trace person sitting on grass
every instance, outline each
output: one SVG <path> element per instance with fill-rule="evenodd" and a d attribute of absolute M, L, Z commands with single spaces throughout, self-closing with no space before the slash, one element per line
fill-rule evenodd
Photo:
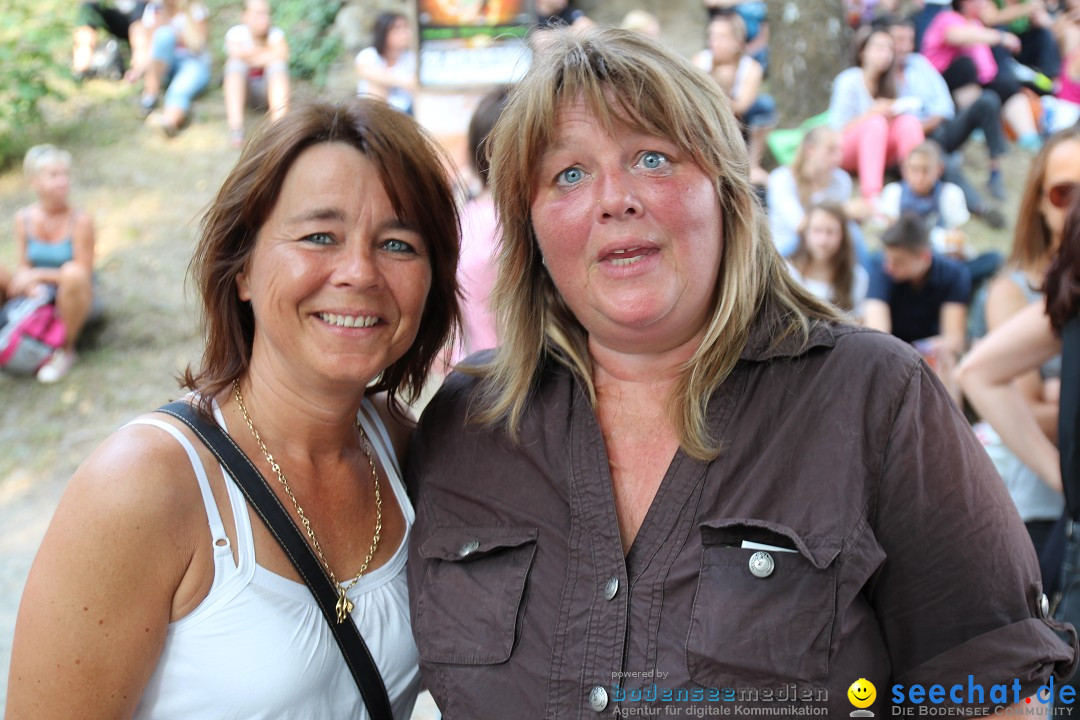
<path fill-rule="evenodd" d="M 154 27 L 151 44 L 150 61 L 145 74 L 143 94 L 140 101 L 140 110 L 149 123 L 157 126 L 169 137 L 175 136 L 188 120 L 193 100 L 207 87 L 211 76 L 211 58 L 207 47 L 209 14 L 207 8 L 196 0 L 164 0 L 161 7 L 149 6 L 142 22 Z M 164 91 L 163 109 L 160 114 L 150 115 L 160 98 Z"/>
<path fill-rule="evenodd" d="M 109 2 L 84 2 L 79 6 L 77 24 L 73 34 L 72 73 L 77 81 L 104 71 L 124 72 L 122 57 L 116 56 L 111 58 L 110 68 L 98 67 L 95 56 L 98 51 L 99 35 L 103 30 L 120 42 L 128 43 L 131 49 L 132 67 L 145 51 L 145 38 L 138 28 L 138 21 L 145 9 L 147 3 L 143 0 L 124 4 Z"/>
<path fill-rule="evenodd" d="M 945 80 L 934 66 L 922 55 L 915 51 L 915 26 L 912 20 L 895 20 L 886 25 L 895 42 L 897 91 L 900 97 L 915 99 L 918 103 L 916 114 L 922 124 L 925 137 L 938 143 L 946 155 L 944 179 L 957 185 L 964 193 L 969 211 L 997 230 L 1005 226 L 1005 219 L 999 210 L 989 206 L 965 175 L 960 151 L 978 129 L 982 132 L 987 150 L 989 175 L 986 187 L 995 200 L 1004 201 L 1007 195 L 1000 163 L 1008 148 L 1001 118 L 1001 100 L 993 90 L 982 89 L 972 103 L 957 109 Z"/>
<path fill-rule="evenodd" d="M 764 70 L 759 62 L 746 53 L 747 26 L 737 13 L 731 11 L 713 16 L 708 25 L 708 47 L 695 57 L 695 63 L 710 75 L 728 100 L 737 118 L 745 127 L 744 133 L 748 138 L 751 183 L 764 188 L 768 182 L 768 174 L 762 166 L 766 134 L 778 122 L 774 99 L 762 90 Z"/>
<path fill-rule="evenodd" d="M 971 291 L 971 276 L 963 263 L 932 251 L 928 230 L 922 218 L 913 213 L 905 213 L 882 234 L 883 258 L 871 269 L 869 289 L 865 304 L 864 325 L 891 334 L 913 345 L 921 351 L 955 398 L 960 397 L 951 376 L 957 357 L 964 351 L 966 340 L 967 306 Z"/>
<path fill-rule="evenodd" d="M 850 175 L 840 167 L 842 156 L 839 132 L 824 124 L 810 130 L 803 137 L 790 166 L 781 165 L 770 173 L 766 193 L 766 203 L 772 239 L 781 255 L 788 258 L 798 245 L 798 232 L 806 211 L 812 205 L 828 201 L 841 204 L 849 221 L 849 227 L 860 263 L 869 265 L 869 258 L 858 222 L 866 221 L 874 211 L 873 205 L 859 197 L 852 197 L 853 182 Z"/>
<path fill-rule="evenodd" d="M 90 214 L 72 205 L 69 199 L 72 156 L 66 151 L 47 144 L 32 147 L 24 158 L 24 172 L 37 197 L 37 201 L 15 212 L 14 232 L 18 258 L 16 271 L 6 286 L 6 296 L 10 298 L 26 297 L 44 293 L 52 295 L 67 332 L 65 343 L 37 373 L 37 379 L 44 383 L 56 382 L 66 375 L 76 361 L 75 347 L 81 331 L 92 312 L 99 315 L 100 309 L 94 307 L 94 290 L 92 281 L 94 246 L 94 226 Z"/>
<path fill-rule="evenodd" d="M 850 224 L 841 204 L 825 202 L 812 206 L 805 217 L 798 235 L 798 245 L 788 261 L 789 270 L 801 285 L 821 300 L 831 303 L 856 323 L 862 316 L 862 306 L 868 290 L 868 272 L 857 263 L 854 242 L 849 228 Z"/>
<path fill-rule="evenodd" d="M 961 188 L 943 179 L 945 164 L 940 146 L 935 141 L 926 141 L 911 150 L 901 165 L 902 180 L 886 185 L 878 204 L 878 210 L 892 222 L 908 211 L 918 215 L 929 230 L 931 246 L 935 252 L 959 260 L 967 265 L 973 287 L 977 287 L 994 275 L 1002 262 L 1002 256 L 995 252 L 976 254 L 968 241 L 967 235 L 961 228 L 971 217 Z"/>
<path fill-rule="evenodd" d="M 860 194 L 868 201 L 875 203 L 882 190 L 886 168 L 899 162 L 914 147 L 924 140 L 922 124 L 912 112 L 911 104 L 897 98 L 893 41 L 888 31 L 861 27 L 854 39 L 854 64 L 835 77 L 829 107 L 830 122 L 841 134 L 842 168 L 858 174 Z"/>
<path fill-rule="evenodd" d="M 288 69 L 289 48 L 283 29 L 272 25 L 270 3 L 266 0 L 246 0 L 243 22 L 230 28 L 225 36 L 225 49 L 227 56 L 223 86 L 229 140 L 232 147 L 241 147 L 244 137 L 244 112 L 246 104 L 268 108 L 271 118 L 276 121 L 287 112 L 290 88 Z"/>
<path fill-rule="evenodd" d="M 373 26 L 373 44 L 359 52 L 355 59 L 355 68 L 358 76 L 357 95 L 369 94 L 382 99 L 395 108 L 409 115 L 413 113 L 413 94 L 416 88 L 416 54 L 412 47 L 412 28 L 406 16 L 398 12 L 387 11 L 378 15 Z"/>

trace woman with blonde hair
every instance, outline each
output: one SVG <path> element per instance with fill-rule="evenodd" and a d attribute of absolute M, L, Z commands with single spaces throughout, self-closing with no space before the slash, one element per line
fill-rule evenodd
<path fill-rule="evenodd" d="M 770 173 L 766 194 L 769 221 L 772 238 L 782 256 L 787 257 L 794 251 L 798 241 L 798 230 L 805 216 L 806 210 L 816 203 L 827 202 L 840 203 L 851 222 L 849 230 L 853 237 L 860 257 L 865 255 L 864 241 L 858 223 L 868 218 L 874 208 L 862 198 L 852 197 L 852 177 L 840 167 L 842 157 L 839 132 L 827 125 L 820 125 L 808 131 L 801 141 L 791 165 L 777 167 Z"/>
<path fill-rule="evenodd" d="M 1018 682 L 1024 695 L 1073 666 L 1073 652 L 1040 611 L 1037 567 L 1026 534 L 968 425 L 914 350 L 895 339 L 840 323 L 835 311 L 798 286 L 771 242 L 749 179 L 746 149 L 729 106 L 689 62 L 639 34 L 597 29 L 551 32 L 544 56 L 515 88 L 492 134 L 491 173 L 502 232 L 495 300 L 501 346 L 471 359 L 472 371 L 452 374 L 429 404 L 412 441 L 407 475 L 418 510 L 409 563 L 410 597 L 422 672 L 446 718 L 581 717 L 624 711 L 623 701 L 719 706 L 724 688 L 769 688 L 769 698 L 798 684 L 824 712 L 849 713 L 848 686 L 861 677 L 880 688 L 870 711 L 885 712 L 890 685 L 978 677 L 981 682 Z M 743 703 L 750 711 L 777 707 L 762 694 Z"/>
<path fill-rule="evenodd" d="M 70 200 L 72 157 L 69 152 L 49 144 L 33 146 L 26 154 L 23 165 L 25 175 L 36 195 L 37 201 L 15 212 L 14 234 L 17 253 L 17 265 L 0 297 L 15 298 L 44 293 L 52 297 L 66 330 L 66 341 L 37 372 L 37 379 L 44 383 L 56 383 L 68 373 L 77 360 L 76 344 L 87 321 L 102 314 L 100 297 L 96 295 L 93 281 L 95 236 L 93 218 L 87 211 L 72 204 Z M 5 272 L 0 268 L 0 283 L 4 282 Z"/>

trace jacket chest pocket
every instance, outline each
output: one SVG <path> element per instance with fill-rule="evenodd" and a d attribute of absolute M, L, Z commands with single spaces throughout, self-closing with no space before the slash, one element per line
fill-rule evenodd
<path fill-rule="evenodd" d="M 428 662 L 481 665 L 505 662 L 511 655 L 524 607 L 524 589 L 536 550 L 537 528 L 472 527 L 468 528 L 442 528 L 433 533 L 418 550 L 425 565 L 423 579 L 417 604 L 414 630 L 421 659 Z"/>
<path fill-rule="evenodd" d="M 729 519 L 703 522 L 701 566 L 686 646 L 687 665 L 692 680 L 705 687 L 742 687 L 755 683 L 765 687 L 780 682 L 820 683 L 827 678 L 830 645 L 836 609 L 837 567 L 841 543 L 837 538 L 803 538 L 786 526 L 761 520 Z"/>

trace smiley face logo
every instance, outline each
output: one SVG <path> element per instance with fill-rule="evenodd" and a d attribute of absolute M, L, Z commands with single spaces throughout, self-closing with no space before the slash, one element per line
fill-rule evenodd
<path fill-rule="evenodd" d="M 876 689 L 874 685 L 864 678 L 860 678 L 850 686 L 847 693 L 849 700 L 854 707 L 862 709 L 870 706 L 876 700 Z"/>

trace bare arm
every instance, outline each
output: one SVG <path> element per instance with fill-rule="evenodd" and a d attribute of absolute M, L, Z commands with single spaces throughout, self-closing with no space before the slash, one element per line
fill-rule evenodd
<path fill-rule="evenodd" d="M 1062 486 L 1058 451 L 1040 428 L 1031 409 L 1013 383 L 1015 378 L 1038 367 L 1061 350 L 1061 342 L 1053 333 L 1042 302 L 1031 304 L 977 344 L 957 369 L 957 379 L 973 406 L 997 431 L 1006 445 L 1026 464 L 1033 469 L 1053 488 L 1061 492 Z"/>
<path fill-rule="evenodd" d="M 95 236 L 93 219 L 87 212 L 78 212 L 73 229 L 73 261 L 89 274 L 93 273 Z"/>
<path fill-rule="evenodd" d="M 742 80 L 738 95 L 732 98 L 732 111 L 739 116 L 744 116 L 757 99 L 760 93 L 764 73 L 761 64 L 754 60 Z"/>
<path fill-rule="evenodd" d="M 891 333 L 891 312 L 888 304 L 881 300 L 868 298 L 864 304 L 864 317 L 863 324 L 867 327 L 887 333 Z"/>
<path fill-rule="evenodd" d="M 1016 2 L 1012 3 L 1006 2 L 1004 6 L 999 8 L 994 2 L 984 3 L 978 18 L 987 26 L 993 26 L 1006 25 L 1020 19 L 1033 17 L 1045 9 L 1041 0 L 1029 0 L 1025 2 Z"/>
<path fill-rule="evenodd" d="M 177 458 L 183 451 L 176 444 L 175 452 L 147 452 L 146 433 L 159 432 L 148 428 L 125 428 L 110 438 L 74 473 L 33 564 L 24 592 L 14 632 L 6 712 L 8 718 L 123 718 L 132 716 L 163 647 L 176 592 L 194 553 L 181 529 L 192 513 L 177 501 L 176 487 L 185 487 L 198 494 L 194 479 L 181 483 L 170 469 L 184 464 Z"/>
<path fill-rule="evenodd" d="M 1056 443 L 1057 433 L 1058 407 L 1057 398 L 1044 398 L 1044 386 L 1039 370 L 1033 370 L 1017 377 L 1013 382 L 1032 410 L 1040 427 L 1050 440 Z M 994 331 L 1027 306 L 1028 302 L 1023 293 L 1013 280 L 1003 276 L 995 279 L 990 285 L 986 302 L 986 318 L 988 331 Z"/>
<path fill-rule="evenodd" d="M 283 33 L 277 34 L 265 44 L 261 45 L 257 43 L 252 46 L 235 39 L 227 39 L 226 50 L 228 56 L 242 61 L 251 67 L 264 68 L 276 62 L 289 61 L 289 46 Z"/>
<path fill-rule="evenodd" d="M 193 5 L 188 11 L 188 29 L 184 34 L 184 39 L 192 53 L 201 53 L 206 47 L 209 36 L 208 10 L 200 5 Z"/>
<path fill-rule="evenodd" d="M 1014 34 L 987 27 L 979 27 L 972 25 L 957 25 L 949 28 L 944 35 L 946 43 L 953 46 L 966 47 L 977 45 L 1003 45 L 1012 53 L 1018 52 L 1020 48 L 1019 38 Z"/>
<path fill-rule="evenodd" d="M 28 244 L 26 230 L 29 221 L 27 208 L 23 208 L 15 214 L 14 227 L 14 233 L 16 244 L 17 262 L 15 272 L 8 286 L 8 293 L 12 296 L 28 296 L 36 293 L 42 284 L 58 282 L 60 271 L 48 268 L 36 268 L 31 265 L 28 256 Z"/>

